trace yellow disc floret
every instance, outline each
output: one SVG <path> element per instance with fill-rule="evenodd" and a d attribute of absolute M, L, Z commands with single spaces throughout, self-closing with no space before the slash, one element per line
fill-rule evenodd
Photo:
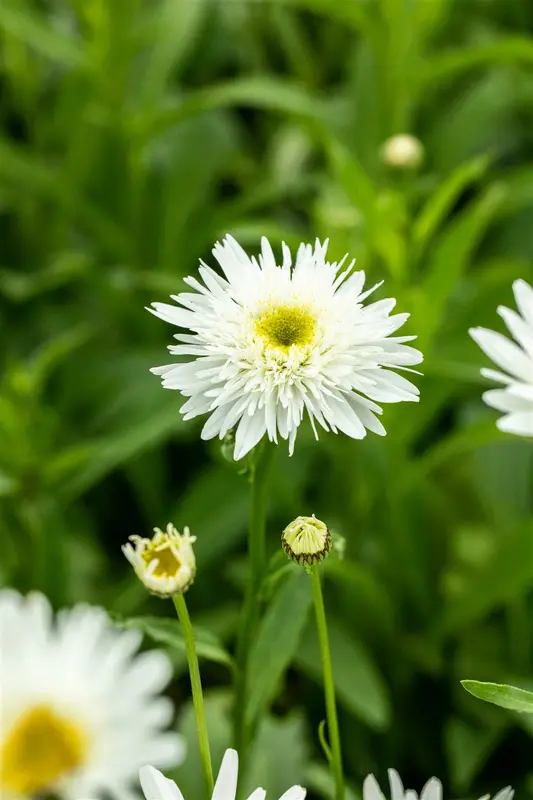
<path fill-rule="evenodd" d="M 16 794 L 31 796 L 51 787 L 60 779 L 80 766 L 83 762 L 87 744 L 84 736 L 78 726 L 58 714 L 46 705 L 40 705 L 29 709 L 20 717 L 7 737 L 0 752 L 0 795 L 2 784 Z"/>
<path fill-rule="evenodd" d="M 255 320 L 255 332 L 264 339 L 267 345 L 280 349 L 287 350 L 292 346 L 305 346 L 312 343 L 316 327 L 316 320 L 307 308 L 295 306 L 275 306 L 261 313 Z"/>

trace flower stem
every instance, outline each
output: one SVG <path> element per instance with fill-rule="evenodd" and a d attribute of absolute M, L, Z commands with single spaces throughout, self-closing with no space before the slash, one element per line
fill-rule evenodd
<path fill-rule="evenodd" d="M 206 722 L 202 688 L 197 654 L 195 644 L 194 633 L 183 593 L 172 597 L 182 629 L 185 644 L 191 683 L 193 702 L 197 726 L 199 746 L 208 793 L 208 797 L 212 796 L 214 786 L 208 736 Z"/>
<path fill-rule="evenodd" d="M 251 486 L 251 494 L 248 542 L 249 572 L 237 646 L 237 681 L 234 714 L 234 732 L 235 746 L 241 760 L 241 772 L 244 774 L 249 733 L 246 719 L 249 679 L 247 664 L 253 639 L 256 632 L 260 613 L 260 589 L 265 567 L 266 555 L 266 513 L 269 471 L 273 450 L 267 443 L 262 443 L 252 466 L 250 478 Z"/>
<path fill-rule="evenodd" d="M 313 599 L 315 610 L 318 636 L 322 662 L 327 719 L 331 751 L 331 763 L 335 784 L 335 800 L 344 800 L 344 783 L 340 739 L 336 707 L 334 683 L 324 603 L 318 567 L 315 565 L 309 569 Z"/>

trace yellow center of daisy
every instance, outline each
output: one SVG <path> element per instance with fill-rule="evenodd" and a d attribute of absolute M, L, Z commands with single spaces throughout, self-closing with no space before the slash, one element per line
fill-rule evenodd
<path fill-rule="evenodd" d="M 24 795 L 34 795 L 49 787 L 83 763 L 87 745 L 86 740 L 78 726 L 60 716 L 46 705 L 33 707 L 19 718 L 15 726 L 8 735 L 0 752 L 0 783 L 6 786 L 14 793 Z"/>
<path fill-rule="evenodd" d="M 315 334 L 316 322 L 315 318 L 305 307 L 287 306 L 278 306 L 265 311 L 255 319 L 255 332 L 262 337 L 268 345 L 281 349 L 288 350 L 292 345 L 303 346 L 311 343 Z"/>
<path fill-rule="evenodd" d="M 144 561 L 147 567 L 155 559 L 157 562 L 152 574 L 156 577 L 174 577 L 180 568 L 181 563 L 168 543 L 162 546 L 148 546 L 144 551 L 142 555 Z"/>

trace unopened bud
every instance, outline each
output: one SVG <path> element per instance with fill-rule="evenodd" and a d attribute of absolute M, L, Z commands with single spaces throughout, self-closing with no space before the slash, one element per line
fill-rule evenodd
<path fill-rule="evenodd" d="M 151 593 L 164 598 L 184 593 L 193 582 L 196 572 L 196 563 L 192 544 L 196 541 L 196 537 L 190 536 L 189 529 L 184 527 L 183 535 L 179 533 L 170 522 L 164 533 L 158 528 L 154 528 L 154 535 L 151 539 L 133 535 L 128 538 L 133 544 L 128 543 L 122 547 L 123 553 L 132 565 L 137 576 Z"/>
<path fill-rule="evenodd" d="M 331 535 L 327 526 L 313 515 L 311 517 L 299 516 L 284 529 L 282 536 L 282 546 L 287 555 L 294 561 L 300 565 L 311 566 L 320 562 L 328 555 L 331 545 Z"/>
<path fill-rule="evenodd" d="M 382 147 L 381 156 L 384 163 L 391 167 L 398 168 L 415 168 L 419 166 L 423 160 L 424 152 L 423 146 L 419 139 L 409 134 L 398 134 L 386 140 Z"/>

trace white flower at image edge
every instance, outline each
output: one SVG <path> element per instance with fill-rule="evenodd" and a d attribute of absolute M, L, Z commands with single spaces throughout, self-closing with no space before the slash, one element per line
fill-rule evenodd
<path fill-rule="evenodd" d="M 140 771 L 139 775 L 142 788 L 146 800 L 184 800 L 182 793 L 175 783 L 152 766 L 144 766 Z M 212 800 L 235 800 L 238 780 L 238 753 L 232 749 L 227 749 L 223 758 L 213 791 Z M 280 800 L 304 800 L 307 791 L 300 786 L 296 785 L 287 790 L 282 796 Z M 264 800 L 266 793 L 264 789 L 258 787 L 247 800 Z"/>
<path fill-rule="evenodd" d="M 503 372 L 491 369 L 481 369 L 482 375 L 504 385 L 505 388 L 486 391 L 483 395 L 483 399 L 486 404 L 505 413 L 497 422 L 497 427 L 504 432 L 525 436 L 533 436 L 533 288 L 523 280 L 518 280 L 513 283 L 514 294 L 519 313 L 503 306 L 497 308 L 515 342 L 499 333 L 488 329 L 477 327 L 469 331 L 471 336 L 485 353 Z"/>
<path fill-rule="evenodd" d="M 139 768 L 148 761 L 164 768 L 173 768 L 184 760 L 184 743 L 179 735 L 164 731 L 173 718 L 172 703 L 159 694 L 172 676 L 171 664 L 163 653 L 155 651 L 137 654 L 142 636 L 139 631 L 118 631 L 102 609 L 83 605 L 59 612 L 55 619 L 49 603 L 42 594 L 34 593 L 24 597 L 11 589 L 0 591 L 0 797 L 4 800 L 50 796 L 72 800 L 82 797 L 111 797 L 120 800 L 132 800 Z"/>
<path fill-rule="evenodd" d="M 419 796 L 414 790 L 404 790 L 403 784 L 399 775 L 395 770 L 389 769 L 388 773 L 391 796 L 391 800 L 418 800 Z M 425 784 L 420 795 L 420 800 L 442 800 L 443 795 L 442 784 L 437 778 L 433 777 Z M 380 788 L 378 783 L 373 775 L 369 775 L 365 780 L 363 786 L 363 800 L 386 800 Z M 493 800 L 512 800 L 514 792 L 509 786 L 500 791 L 494 796 Z M 490 795 L 485 795 L 479 800 L 490 800 Z"/>
<path fill-rule="evenodd" d="M 410 315 L 404 313 L 392 315 L 396 300 L 383 299 L 365 306 L 364 301 L 380 284 L 364 292 L 365 272 L 352 270 L 353 264 L 326 262 L 327 244 L 300 245 L 293 267 L 289 248 L 283 243 L 283 264 L 278 266 L 268 240 L 263 237 L 260 257 L 250 257 L 229 234 L 212 252 L 222 269 L 223 277 L 202 262 L 198 270 L 203 283 L 191 276 L 184 280 L 194 291 L 171 296 L 177 304 L 153 303 L 152 314 L 189 332 L 174 335 L 180 344 L 168 347 L 171 354 L 189 359 L 186 363 L 176 363 L 151 369 L 162 378 L 163 387 L 176 390 L 189 398 L 180 410 L 186 419 L 209 413 L 201 438 L 223 437 L 236 427 L 234 459 L 241 459 L 267 434 L 269 440 L 287 439 L 292 454 L 298 428 L 306 413 L 317 437 L 317 424 L 327 431 L 342 432 L 357 440 L 365 437 L 367 429 L 383 436 L 386 432 L 376 415 L 382 414 L 379 402 L 418 401 L 419 389 L 394 370 L 406 370 L 422 361 L 422 353 L 404 344 L 415 336 L 393 336 Z"/>

